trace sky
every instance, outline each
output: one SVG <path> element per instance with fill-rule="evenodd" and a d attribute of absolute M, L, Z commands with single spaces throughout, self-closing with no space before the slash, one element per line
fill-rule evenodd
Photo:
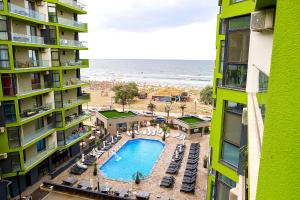
<path fill-rule="evenodd" d="M 218 10 L 217 0 L 82 0 L 78 0 L 87 6 L 88 15 L 78 18 L 84 22 L 88 22 L 89 29 L 88 33 L 80 34 L 80 40 L 88 42 L 89 51 L 81 51 L 81 57 L 85 58 L 94 59 L 98 58 L 105 59 L 174 59 L 197 60 L 215 60 L 215 42 L 216 18 Z"/>

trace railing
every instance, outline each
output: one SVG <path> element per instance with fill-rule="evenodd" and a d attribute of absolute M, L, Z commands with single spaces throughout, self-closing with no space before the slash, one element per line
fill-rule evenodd
<path fill-rule="evenodd" d="M 22 87 L 19 87 L 19 90 L 17 94 L 15 95 L 18 96 L 19 96 L 35 92 L 42 90 L 44 90 L 50 88 L 51 84 L 52 83 L 48 82 L 50 83 L 46 82 L 43 84 L 39 83 L 33 84 L 31 84 L 32 88 L 30 89 L 22 89 Z"/>
<path fill-rule="evenodd" d="M 47 156 L 48 156 L 49 153 L 53 151 L 57 147 L 55 143 L 53 143 L 49 145 L 48 144 L 47 149 L 43 150 L 45 151 L 40 152 L 35 155 L 32 155 L 26 159 L 25 166 L 25 168 L 28 168 L 35 163 L 41 159 Z"/>
<path fill-rule="evenodd" d="M 0 40 L 8 40 L 8 33 L 6 32 L 0 32 Z"/>
<path fill-rule="evenodd" d="M 76 1 L 72 0 L 59 0 L 60 2 L 71 5 L 72 6 L 73 6 L 82 10 L 85 10 L 85 5 Z"/>
<path fill-rule="evenodd" d="M 38 114 L 40 114 L 48 111 L 52 109 L 53 109 L 53 104 L 51 103 L 47 104 L 45 104 L 45 105 L 30 109 L 23 110 L 21 113 L 21 120 L 25 120 Z"/>
<path fill-rule="evenodd" d="M 10 64 L 10 62 L 8 61 L 0 61 L 0 69 L 3 70 L 7 70 L 11 69 Z"/>
<path fill-rule="evenodd" d="M 84 127 L 79 128 L 79 130 L 77 130 L 77 131 L 66 138 L 66 145 L 67 145 L 71 143 L 81 137 L 85 135 L 90 131 L 91 131 L 91 127 L 87 126 L 82 126 Z"/>
<path fill-rule="evenodd" d="M 73 78 L 71 79 L 66 81 L 63 86 L 66 87 L 68 87 L 81 84 L 87 83 L 90 81 L 87 80 L 75 78 Z"/>
<path fill-rule="evenodd" d="M 78 99 L 85 100 L 90 100 L 91 96 L 90 98 L 90 93 L 82 93 L 81 96 L 78 96 Z"/>
<path fill-rule="evenodd" d="M 45 68 L 50 67 L 50 61 L 48 60 L 31 60 L 23 62 L 21 61 L 16 61 L 15 66 L 15 68 L 21 69 L 22 68 Z"/>
<path fill-rule="evenodd" d="M 86 48 L 86 42 L 82 41 L 71 40 L 61 39 L 60 40 L 60 45 L 63 46 L 68 46 L 75 47 Z"/>
<path fill-rule="evenodd" d="M 48 125 L 29 134 L 23 135 L 23 138 L 22 136 L 21 142 L 23 146 L 27 144 L 33 140 L 47 134 L 55 128 L 55 124 L 53 123 L 49 124 Z"/>
<path fill-rule="evenodd" d="M 80 22 L 73 20 L 68 19 L 60 17 L 58 17 L 58 22 L 63 25 L 74 27 L 83 29 L 87 29 L 87 24 L 85 23 Z"/>
<path fill-rule="evenodd" d="M 77 104 L 85 103 L 85 102 L 89 100 L 87 99 L 82 99 L 78 98 L 76 99 L 70 99 L 63 102 L 63 106 L 64 108 Z"/>
<path fill-rule="evenodd" d="M 46 21 L 46 15 L 42 13 L 26 8 L 10 3 L 8 3 L 8 6 L 9 10 L 11 13 L 23 16 L 34 19 L 41 21 Z"/>
<path fill-rule="evenodd" d="M 69 126 L 76 123 L 86 119 L 90 117 L 90 115 L 88 114 L 83 114 L 85 113 L 78 115 L 73 115 L 66 117 L 66 126 Z"/>
<path fill-rule="evenodd" d="M 86 59 L 83 59 L 79 60 L 66 60 L 60 61 L 62 67 L 66 67 L 79 66 L 83 66 L 88 65 L 88 60 Z"/>
<path fill-rule="evenodd" d="M 15 33 L 12 33 L 12 41 L 14 42 L 18 42 L 32 44 L 38 44 L 45 45 L 45 41 L 43 37 L 37 36 L 27 35 Z"/>

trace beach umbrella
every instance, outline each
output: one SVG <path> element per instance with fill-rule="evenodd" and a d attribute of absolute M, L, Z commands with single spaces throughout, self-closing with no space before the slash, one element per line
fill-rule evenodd
<path fill-rule="evenodd" d="M 114 140 L 114 137 L 112 135 L 111 137 L 111 141 L 113 144 Z"/>
<path fill-rule="evenodd" d="M 179 154 L 177 150 L 175 152 L 175 158 L 178 159 L 179 158 Z"/>
<path fill-rule="evenodd" d="M 103 141 L 103 147 L 105 147 L 105 142 L 107 141 Z"/>
<path fill-rule="evenodd" d="M 84 162 L 84 154 L 82 154 L 81 161 Z"/>
<path fill-rule="evenodd" d="M 136 184 L 139 184 L 142 179 L 143 181 L 144 177 L 141 172 L 138 171 L 132 175 L 134 176 L 132 177 Z"/>

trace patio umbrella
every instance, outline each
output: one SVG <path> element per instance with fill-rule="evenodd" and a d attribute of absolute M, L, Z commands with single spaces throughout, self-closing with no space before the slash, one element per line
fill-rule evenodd
<path fill-rule="evenodd" d="M 143 173 L 140 173 L 138 170 L 137 172 L 133 174 L 133 179 L 137 185 L 138 184 L 139 184 L 141 180 L 145 179 L 143 178 L 145 177 L 141 174 Z"/>

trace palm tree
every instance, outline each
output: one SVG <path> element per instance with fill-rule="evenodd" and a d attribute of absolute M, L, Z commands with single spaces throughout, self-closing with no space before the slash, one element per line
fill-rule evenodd
<path fill-rule="evenodd" d="M 182 104 L 181 103 L 180 108 L 182 112 L 182 116 L 184 116 L 184 111 L 186 108 L 186 104 Z"/>
<path fill-rule="evenodd" d="M 173 105 L 169 104 L 166 104 L 165 107 L 165 111 L 167 114 L 167 124 L 169 120 L 170 110 L 171 112 L 171 106 Z"/>
<path fill-rule="evenodd" d="M 153 117 L 154 113 L 155 108 L 156 110 L 156 105 L 154 103 L 150 102 L 147 107 L 149 111 L 151 111 Z"/>

